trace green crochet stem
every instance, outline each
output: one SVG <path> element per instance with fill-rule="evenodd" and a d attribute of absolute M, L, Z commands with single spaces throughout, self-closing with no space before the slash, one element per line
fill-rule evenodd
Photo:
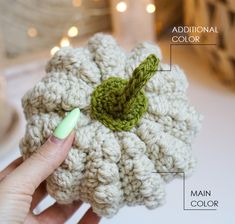
<path fill-rule="evenodd" d="M 132 76 L 129 80 L 124 90 L 124 92 L 121 97 L 120 102 L 124 107 L 124 113 L 128 113 L 128 112 L 133 106 L 133 102 L 136 98 L 137 95 L 143 88 L 149 80 L 155 73 L 157 69 L 159 61 L 160 60 L 156 58 L 156 56 L 152 54 L 147 57 L 133 72 Z"/>
<path fill-rule="evenodd" d="M 148 102 L 146 97 L 144 94 L 143 88 L 151 77 L 156 73 L 159 63 L 159 59 L 155 55 L 151 54 L 134 70 L 132 76 L 129 80 L 125 80 L 118 77 L 111 77 L 104 81 L 93 91 L 91 99 L 91 112 L 93 117 L 98 120 L 107 127 L 115 131 L 128 131 L 132 129 L 139 121 L 147 109 L 147 104 Z"/>

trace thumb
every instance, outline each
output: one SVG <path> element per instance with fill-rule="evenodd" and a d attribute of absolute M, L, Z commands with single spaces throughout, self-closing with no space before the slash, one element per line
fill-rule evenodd
<path fill-rule="evenodd" d="M 70 148 L 74 137 L 74 135 L 72 132 L 66 140 L 62 141 L 57 139 L 53 136 L 48 139 L 47 142 L 30 157 L 26 160 L 7 176 L 4 178 L 0 184 L 0 223 L 23 223 L 29 211 L 32 200 L 32 196 L 34 192 L 41 182 L 55 170 L 62 162 Z M 12 215 L 14 211 L 14 216 Z"/>
<path fill-rule="evenodd" d="M 74 131 L 69 136 L 69 137 L 64 140 L 60 140 L 52 136 L 48 139 L 44 145 L 39 149 L 30 157 L 26 160 L 11 173 L 7 179 L 6 177 L 6 182 L 10 189 L 14 189 L 17 193 L 32 194 L 40 184 L 44 180 L 62 163 L 71 147 L 73 142 L 74 136 Z"/>
<path fill-rule="evenodd" d="M 40 184 L 42 182 L 63 162 L 67 155 L 72 145 L 74 138 L 75 134 L 72 130 L 76 124 L 79 117 L 79 109 L 75 109 L 69 113 L 59 125 L 54 132 L 54 134 L 30 157 L 26 160 L 19 166 L 4 180 L 8 186 L 8 189 L 14 190 L 15 193 L 20 193 L 32 195 L 33 193 Z"/>

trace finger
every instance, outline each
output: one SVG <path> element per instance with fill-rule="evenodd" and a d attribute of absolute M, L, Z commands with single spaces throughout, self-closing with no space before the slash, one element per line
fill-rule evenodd
<path fill-rule="evenodd" d="M 3 178 L 10 174 L 14 169 L 15 171 L 15 167 L 16 169 L 23 161 L 22 157 L 18 158 L 15 160 L 5 168 L 5 169 L 0 172 L 0 181 L 4 179 Z"/>
<path fill-rule="evenodd" d="M 38 215 L 36 216 L 38 221 L 41 223 L 47 223 L 54 224 L 63 223 L 71 217 L 81 205 L 83 203 L 80 201 L 78 201 L 71 204 L 63 205 L 61 205 L 57 203 L 54 204 Z"/>
<path fill-rule="evenodd" d="M 35 153 L 24 162 L 8 176 L 8 180 L 4 181 L 5 187 L 10 187 L 10 191 L 14 190 L 16 194 L 27 195 L 32 195 L 41 182 L 42 182 L 62 163 L 71 147 L 74 139 L 74 134 L 73 130 L 75 127 L 80 116 L 80 112 L 79 108 L 75 108 L 65 116 L 65 117 L 59 124 L 54 131 L 52 136 L 47 140 L 45 144 L 40 147 Z"/>
<path fill-rule="evenodd" d="M 100 218 L 97 214 L 93 212 L 92 208 L 89 208 L 88 210 L 82 218 L 78 223 L 79 224 L 98 224 L 101 218 L 101 216 Z"/>
<path fill-rule="evenodd" d="M 31 207 L 30 206 L 31 211 L 36 208 L 39 203 L 47 196 L 46 184 L 45 180 L 44 182 L 42 182 L 36 190 L 33 196 L 32 200 Z"/>
<path fill-rule="evenodd" d="M 32 195 L 41 182 L 42 182 L 62 163 L 71 147 L 74 139 L 74 132 L 72 132 L 65 140 L 61 140 L 51 136 L 42 147 L 36 151 L 33 155 L 26 160 L 11 173 L 8 177 L 4 179 L 6 187 L 10 190 L 14 190 L 15 193 L 27 195 Z"/>

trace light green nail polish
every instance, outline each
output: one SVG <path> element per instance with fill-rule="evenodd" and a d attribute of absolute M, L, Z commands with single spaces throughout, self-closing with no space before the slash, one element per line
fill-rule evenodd
<path fill-rule="evenodd" d="M 80 112 L 79 108 L 76 108 L 67 114 L 67 115 L 56 128 L 54 131 L 53 135 L 58 138 L 61 139 L 65 139 L 72 131 L 76 125 L 80 117 Z"/>

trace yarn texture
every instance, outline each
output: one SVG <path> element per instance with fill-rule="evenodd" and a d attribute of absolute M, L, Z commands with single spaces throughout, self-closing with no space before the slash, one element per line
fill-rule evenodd
<path fill-rule="evenodd" d="M 92 95 L 91 102 L 91 107 L 92 113 L 96 119 L 97 119 L 107 127 L 115 131 L 129 131 L 134 125 L 138 123 L 140 119 L 147 109 L 147 99 L 142 90 L 142 89 L 150 78 L 156 73 L 159 60 L 156 56 L 152 54 L 147 57 L 133 72 L 133 74 L 129 81 L 116 77 L 111 77 L 101 83 L 95 90 Z"/>
<path fill-rule="evenodd" d="M 195 159 L 192 154 L 191 144 L 193 139 L 200 128 L 202 117 L 189 103 L 186 94 L 188 84 L 184 72 L 177 66 L 172 66 L 171 71 L 156 71 L 169 69 L 169 65 L 159 62 L 162 57 L 159 47 L 147 42 L 139 43 L 129 54 L 122 49 L 111 36 L 98 33 L 89 40 L 87 46 L 80 48 L 63 48 L 56 53 L 48 63 L 46 69 L 47 75 L 23 96 L 22 103 L 27 122 L 26 131 L 20 143 L 21 153 L 25 159 L 35 152 L 46 140 L 67 113 L 78 106 L 81 111 L 81 118 L 75 129 L 75 139 L 73 145 L 64 162 L 47 179 L 47 192 L 60 203 L 64 204 L 79 200 L 90 203 L 94 212 L 101 216 L 112 217 L 123 205 L 143 205 L 150 209 L 155 208 L 164 203 L 165 193 L 165 184 L 184 172 L 186 176 L 191 174 L 195 166 Z"/>

